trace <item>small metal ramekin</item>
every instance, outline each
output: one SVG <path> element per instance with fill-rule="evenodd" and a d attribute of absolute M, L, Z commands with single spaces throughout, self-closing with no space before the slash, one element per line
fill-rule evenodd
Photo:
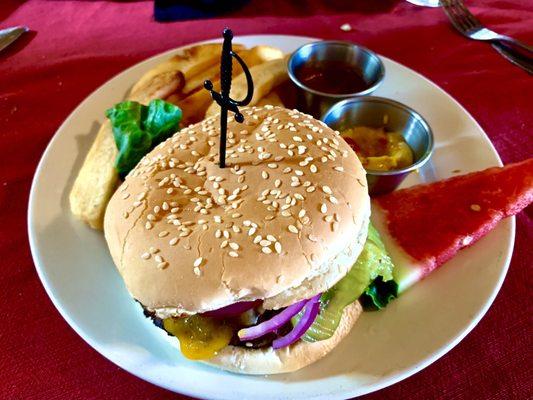
<path fill-rule="evenodd" d="M 374 128 L 383 128 L 387 131 L 400 133 L 414 152 L 414 163 L 406 168 L 388 171 L 377 171 L 367 170 L 367 178 L 370 194 L 375 195 L 387 193 L 396 189 L 409 173 L 422 167 L 430 158 L 432 154 L 434 143 L 432 131 L 428 123 L 415 111 L 409 107 L 396 101 L 384 98 L 372 96 L 366 96 L 341 101 L 332 106 L 322 117 L 322 121 L 332 128 L 339 131 L 357 126 L 364 126 Z"/>
<path fill-rule="evenodd" d="M 385 68 L 379 57 L 373 52 L 363 47 L 348 42 L 336 41 L 319 41 L 304 45 L 295 51 L 288 61 L 288 73 L 291 80 L 297 87 L 297 108 L 318 118 L 335 103 L 344 99 L 356 96 L 366 95 L 374 91 L 382 83 L 385 73 Z M 307 86 L 297 79 L 296 71 L 306 63 L 318 63 L 322 61 L 333 61 L 342 62 L 353 67 L 360 72 L 361 77 L 367 82 L 368 86 L 365 90 L 353 93 L 341 94 L 334 94 L 315 90 Z"/>

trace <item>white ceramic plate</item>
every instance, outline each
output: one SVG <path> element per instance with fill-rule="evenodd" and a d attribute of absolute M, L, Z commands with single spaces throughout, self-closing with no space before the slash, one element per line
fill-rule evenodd
<path fill-rule="evenodd" d="M 30 244 L 37 271 L 48 294 L 61 314 L 78 334 L 95 349 L 116 364 L 140 378 L 174 391 L 202 398 L 328 399 L 352 397 L 374 391 L 404 379 L 429 365 L 454 347 L 478 322 L 492 303 L 504 279 L 510 260 L 514 239 L 514 219 L 507 219 L 472 248 L 463 251 L 454 259 L 381 312 L 364 313 L 350 335 L 326 358 L 296 373 L 273 376 L 246 376 L 223 372 L 185 359 L 160 337 L 128 294 L 111 260 L 102 234 L 87 227 L 69 214 L 68 197 L 71 186 L 107 108 L 122 99 L 133 83 L 146 71 L 175 52 L 171 51 L 145 61 L 119 74 L 97 90 L 78 106 L 59 129 L 44 154 L 35 174 L 30 198 L 28 216 Z M 420 112 L 434 129 L 436 149 L 430 166 L 421 175 L 412 175 L 404 185 L 410 185 L 422 180 L 447 178 L 456 169 L 466 172 L 501 164 L 497 153 L 476 121 L 453 99 L 434 84 L 408 68 L 383 57 L 387 77 L 375 94 L 403 102 Z M 289 52 L 312 40 L 310 37 L 276 36 L 247 36 L 234 39 L 246 45 L 271 44 Z"/>

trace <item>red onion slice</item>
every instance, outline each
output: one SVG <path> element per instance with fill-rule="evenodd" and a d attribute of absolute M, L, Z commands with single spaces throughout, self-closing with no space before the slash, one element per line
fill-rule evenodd
<path fill-rule="evenodd" d="M 303 300 L 286 308 L 278 314 L 273 317 L 272 318 L 257 325 L 239 330 L 238 334 L 240 341 L 246 341 L 255 339 L 263 336 L 282 327 L 284 325 L 295 315 L 302 310 L 309 300 Z"/>
<path fill-rule="evenodd" d="M 235 303 L 219 309 L 203 313 L 202 315 L 215 318 L 225 318 L 234 317 L 239 315 L 247 311 L 260 304 L 260 299 L 255 301 L 247 301 Z"/>
<path fill-rule="evenodd" d="M 305 307 L 304 312 L 302 317 L 296 325 L 288 334 L 273 341 L 272 345 L 273 349 L 279 349 L 290 345 L 300 339 L 310 327 L 316 318 L 319 312 L 320 306 L 319 300 L 320 294 L 307 301 Z"/>

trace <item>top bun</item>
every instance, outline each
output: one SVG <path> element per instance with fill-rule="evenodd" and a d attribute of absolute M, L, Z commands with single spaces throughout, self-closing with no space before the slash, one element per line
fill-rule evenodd
<path fill-rule="evenodd" d="M 279 107 L 266 106 L 261 108 L 244 108 L 245 123 L 241 124 L 228 117 L 227 168 L 218 167 L 219 115 L 181 130 L 144 157 L 114 194 L 107 208 L 104 224 L 105 235 L 112 257 L 132 296 L 160 317 L 199 313 L 220 308 L 239 301 L 265 299 L 264 308 L 280 308 L 328 289 L 346 274 L 358 256 L 366 237 L 370 206 L 364 170 L 356 155 L 338 133 L 308 115 Z"/>

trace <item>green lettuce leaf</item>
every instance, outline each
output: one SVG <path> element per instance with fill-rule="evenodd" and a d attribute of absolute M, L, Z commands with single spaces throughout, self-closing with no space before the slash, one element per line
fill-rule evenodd
<path fill-rule="evenodd" d="M 151 101 L 148 106 L 132 101 L 127 101 L 116 104 L 113 108 L 107 110 L 106 115 L 111 123 L 114 137 L 118 150 L 118 155 L 115 162 L 115 167 L 122 179 L 126 176 L 150 150 L 169 137 L 178 130 L 182 115 L 181 108 L 159 99 Z"/>
<path fill-rule="evenodd" d="M 379 282 L 386 284 L 393 282 L 393 272 L 394 266 L 376 229 L 370 224 L 366 242 L 359 257 L 346 276 L 330 289 L 322 294 L 320 301 L 321 307 L 319 315 L 303 337 L 305 341 L 311 342 L 328 339 L 333 335 L 341 319 L 344 308 L 358 299 L 368 290 L 372 293 L 383 293 L 376 289 Z M 379 305 L 385 304 L 385 300 L 376 294 L 376 303 L 379 299 Z M 293 323 L 297 322 L 299 315 L 297 315 Z"/>
<path fill-rule="evenodd" d="M 384 281 L 382 276 L 378 276 L 365 291 L 360 300 L 365 310 L 379 310 L 385 308 L 389 302 L 398 297 L 398 284 L 394 280 Z"/>

